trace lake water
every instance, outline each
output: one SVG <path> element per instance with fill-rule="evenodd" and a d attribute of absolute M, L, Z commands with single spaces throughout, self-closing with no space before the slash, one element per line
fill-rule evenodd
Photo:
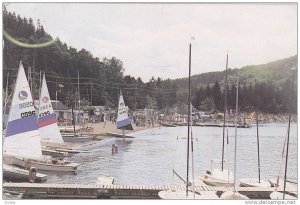
<path fill-rule="evenodd" d="M 133 134 L 135 138 L 131 139 L 109 138 L 83 148 L 91 153 L 82 153 L 74 155 L 70 158 L 71 161 L 81 163 L 81 167 L 76 174 L 58 174 L 48 173 L 48 179 L 47 183 L 83 183 L 81 184 L 95 183 L 98 176 L 114 176 L 116 184 L 163 185 L 182 184 L 178 177 L 174 176 L 172 171 L 173 167 L 183 178 L 186 178 L 187 127 L 166 127 L 156 128 L 140 131 Z M 287 124 L 267 124 L 259 126 L 260 142 L 261 174 L 262 179 L 274 178 L 278 173 L 281 161 L 281 153 L 287 131 Z M 205 170 L 210 168 L 210 160 L 213 159 L 221 160 L 222 136 L 222 128 L 210 127 L 193 127 L 194 145 L 194 170 L 196 178 L 203 174 Z M 249 128 L 242 128 L 238 129 L 237 145 L 237 179 L 243 178 L 254 177 L 258 178 L 257 157 L 257 149 L 256 126 Z M 292 124 L 291 127 L 288 168 L 288 178 L 293 181 L 297 181 L 297 134 L 297 124 Z M 234 136 L 235 128 L 228 128 L 229 140 L 228 146 L 225 146 L 225 158 L 226 162 L 224 167 L 233 171 L 234 153 Z M 110 146 L 114 143 L 119 146 L 117 154 L 112 154 Z M 221 164 L 217 163 L 213 167 L 220 168 Z M 284 168 L 282 168 L 282 177 L 284 173 Z"/>

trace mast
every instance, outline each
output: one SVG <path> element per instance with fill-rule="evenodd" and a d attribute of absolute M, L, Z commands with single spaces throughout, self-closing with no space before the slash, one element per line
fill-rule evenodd
<path fill-rule="evenodd" d="M 238 115 L 238 95 L 239 79 L 237 75 L 237 89 L 236 93 L 237 91 L 236 96 L 236 109 L 235 124 L 235 141 L 234 156 L 234 194 L 235 194 L 236 176 L 236 160 L 237 162 L 236 158 L 237 154 L 236 155 L 237 149 L 237 131 Z"/>
<path fill-rule="evenodd" d="M 191 154 L 192 160 L 191 158 L 192 162 L 192 178 L 193 190 L 193 194 L 195 200 L 195 187 L 194 172 L 194 151 L 193 138 L 194 140 L 193 136 L 192 127 L 193 122 L 191 119 L 192 124 L 191 122 Z M 190 113 L 192 113 L 192 104 L 191 107 Z M 192 116 L 191 117 L 192 119 Z"/>
<path fill-rule="evenodd" d="M 190 80 L 191 76 L 191 44 L 190 42 L 189 49 L 189 80 L 188 97 L 188 132 L 187 149 L 187 178 L 186 183 L 187 181 L 186 186 L 186 196 L 188 196 L 188 192 L 189 178 L 189 146 L 190 130 L 190 113 L 191 105 L 190 107 L 191 90 L 191 84 Z"/>
<path fill-rule="evenodd" d="M 78 111 L 79 111 L 79 113 L 78 113 L 78 117 L 80 116 L 80 87 L 79 87 L 79 71 L 77 71 L 77 74 L 78 74 Z M 79 121 L 79 124 L 80 124 L 80 121 Z M 78 119 L 80 119 L 78 118 Z"/>
<path fill-rule="evenodd" d="M 285 170 L 284 180 L 284 184 L 283 199 L 285 199 L 286 182 L 287 180 L 287 172 L 288 158 L 289 146 L 290 130 L 291 116 L 292 110 L 292 106 L 290 106 L 289 120 L 288 124 L 288 128 L 287 143 L 286 155 Z M 296 68 L 292 68 L 293 72 L 292 77 L 292 87 L 291 102 L 293 98 L 294 86 L 294 75 Z"/>
<path fill-rule="evenodd" d="M 256 96 L 256 126 L 257 124 L 256 128 L 257 126 L 256 132 L 257 130 L 257 147 L 258 153 L 257 151 L 258 157 L 258 170 L 259 184 L 260 182 L 260 154 L 259 139 L 259 130 L 258 123 L 259 125 L 258 110 L 258 101 Z M 256 85 L 256 81 L 255 79 L 255 83 Z"/>
<path fill-rule="evenodd" d="M 8 85 L 9 75 L 9 71 L 7 74 L 6 84 L 5 95 L 5 99 L 4 104 L 5 102 L 4 107 L 4 112 L 3 113 L 7 112 L 6 111 L 6 106 L 8 102 Z"/>
<path fill-rule="evenodd" d="M 74 106 L 72 102 L 72 117 L 73 127 L 74 137 L 76 137 L 76 132 L 75 123 L 74 110 Z"/>
<path fill-rule="evenodd" d="M 222 158 L 221 165 L 222 163 L 221 168 L 223 172 L 224 162 L 224 152 L 225 136 L 225 124 L 226 118 L 227 102 L 227 77 L 228 61 L 228 54 L 227 52 L 226 62 L 225 79 L 225 93 L 224 106 L 224 110 L 223 127 L 223 135 L 222 152 Z"/>

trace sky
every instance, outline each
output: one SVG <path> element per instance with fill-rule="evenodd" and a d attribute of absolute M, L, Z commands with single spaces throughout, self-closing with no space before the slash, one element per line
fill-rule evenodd
<path fill-rule="evenodd" d="M 240 68 L 247 65 L 260 64 L 292 56 L 297 54 L 297 3 L 218 3 L 213 4 L 197 3 L 170 3 L 166 4 L 158 3 L 118 3 L 8 3 L 7 10 L 27 18 L 31 17 L 35 22 L 39 19 L 45 30 L 54 38 L 58 37 L 69 46 L 79 49 L 84 48 L 92 53 L 94 57 L 105 58 L 114 56 L 122 60 L 125 70 L 124 74 L 142 78 L 145 83 L 153 76 L 165 79 L 169 78 L 174 79 L 188 76 L 189 44 L 192 43 L 192 75 L 208 72 L 224 70 L 226 62 L 226 53 L 229 52 L 229 68 Z"/>

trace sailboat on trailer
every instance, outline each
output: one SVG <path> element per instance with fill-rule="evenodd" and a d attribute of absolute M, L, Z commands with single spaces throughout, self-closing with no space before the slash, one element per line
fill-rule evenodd
<path fill-rule="evenodd" d="M 224 110 L 223 130 L 223 137 L 222 152 L 221 169 L 215 169 L 211 168 L 210 170 L 206 170 L 206 171 L 203 177 L 201 177 L 201 178 L 205 184 L 213 186 L 233 186 L 234 184 L 234 177 L 232 172 L 224 169 L 224 153 L 225 133 L 226 116 L 227 108 L 227 79 L 228 59 L 228 53 L 227 56 L 226 61 L 225 80 L 225 91 Z M 211 164 L 215 161 L 213 160 L 212 159 Z"/>
<path fill-rule="evenodd" d="M 4 157 L 9 164 L 16 165 L 26 169 L 30 167 L 34 167 L 38 170 L 57 171 L 76 171 L 79 164 L 75 163 L 70 163 L 58 164 L 57 161 L 50 159 L 42 155 L 41 143 L 39 129 L 32 96 L 22 63 L 20 61 L 20 64 L 15 87 L 8 119 L 7 130 L 5 134 L 4 147 Z"/>
<path fill-rule="evenodd" d="M 125 130 L 133 130 L 133 129 L 130 118 L 128 116 L 128 109 L 125 105 L 124 99 L 122 93 L 122 91 L 120 90 L 118 106 L 118 111 L 116 123 L 117 129 L 121 129 L 123 132 L 123 140 L 125 137 Z"/>

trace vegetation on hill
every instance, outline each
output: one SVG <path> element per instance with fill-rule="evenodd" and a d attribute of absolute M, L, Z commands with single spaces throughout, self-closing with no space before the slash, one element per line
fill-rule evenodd
<path fill-rule="evenodd" d="M 26 48 L 18 46 L 3 37 L 3 89 L 6 90 L 6 82 L 8 78 L 8 93 L 12 92 L 20 60 L 22 60 L 31 85 L 34 98 L 37 99 L 39 94 L 40 73 L 45 73 L 51 98 L 60 100 L 68 106 L 77 102 L 79 95 L 84 105 L 104 105 L 115 108 L 117 103 L 119 89 L 122 89 L 126 104 L 131 109 L 156 108 L 168 110 L 176 104 L 187 104 L 187 78 L 174 80 L 157 78 L 152 78 L 147 82 L 129 75 L 125 75 L 122 60 L 116 58 L 96 57 L 90 52 L 83 48 L 77 49 L 62 42 L 58 39 L 50 46 L 39 48 Z M 257 105 L 260 111 L 269 113 L 288 112 L 290 107 L 296 113 L 296 88 L 292 99 L 291 74 L 290 68 L 297 65 L 297 55 L 289 58 L 262 65 L 256 65 L 246 66 L 240 69 L 228 69 L 228 108 L 234 108 L 236 73 L 240 75 L 240 109 L 250 111 Z M 202 110 L 210 110 L 215 109 L 221 111 L 223 107 L 224 95 L 224 71 L 219 72 L 210 72 L 192 76 L 192 102 L 195 107 Z M 8 12 L 4 6 L 3 15 L 3 29 L 16 40 L 31 44 L 46 42 L 54 39 L 45 30 L 38 19 L 36 26 L 32 19 L 22 18 L 14 13 Z M 78 73 L 80 77 L 78 90 Z"/>

